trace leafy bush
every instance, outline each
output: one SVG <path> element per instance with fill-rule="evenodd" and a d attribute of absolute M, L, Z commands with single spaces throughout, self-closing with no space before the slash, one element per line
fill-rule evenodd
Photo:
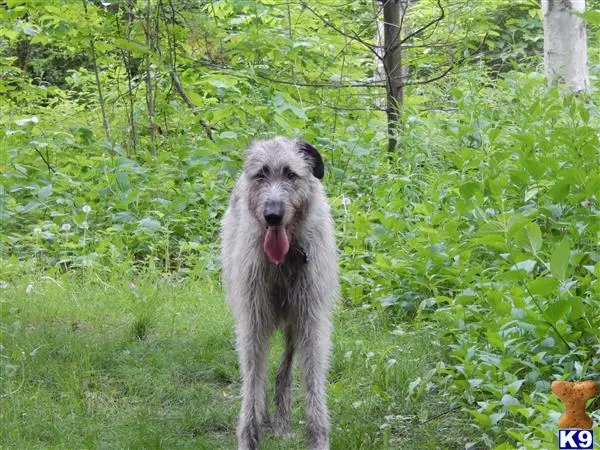
<path fill-rule="evenodd" d="M 503 444 L 540 448 L 554 444 L 559 402 L 548 391 L 552 379 L 597 379 L 600 375 L 600 255 L 597 251 L 600 175 L 598 167 L 598 108 L 593 104 L 546 88 L 543 75 L 510 72 L 495 85 L 481 89 L 481 80 L 466 80 L 452 90 L 457 110 L 455 114 L 416 114 L 407 118 L 402 159 L 395 165 L 381 160 L 376 172 L 360 176 L 363 195 L 357 195 L 349 205 L 342 237 L 344 297 L 354 304 L 378 305 L 395 317 L 410 315 L 439 321 L 445 329 L 450 354 L 440 371 L 452 391 L 463 397 L 475 425 L 483 434 L 485 447 Z"/>

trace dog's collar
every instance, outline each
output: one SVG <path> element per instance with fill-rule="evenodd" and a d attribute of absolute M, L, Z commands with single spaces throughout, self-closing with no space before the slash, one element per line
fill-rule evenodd
<path fill-rule="evenodd" d="M 305 264 L 308 263 L 309 259 L 308 254 L 305 249 L 297 245 L 295 246 L 295 250 L 299 253 L 302 258 L 302 259 Z"/>

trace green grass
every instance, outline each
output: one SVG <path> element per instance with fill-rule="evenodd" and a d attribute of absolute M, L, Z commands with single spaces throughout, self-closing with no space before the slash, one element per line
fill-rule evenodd
<path fill-rule="evenodd" d="M 81 276 L 71 274 L 58 276 L 12 276 L 0 292 L 0 447 L 5 448 L 234 448 L 239 398 L 239 375 L 234 344 L 232 318 L 225 305 L 219 283 L 202 275 L 179 281 L 152 274 L 133 279 L 123 276 L 106 281 L 94 274 Z M 419 324 L 408 324 L 392 333 L 384 311 L 346 309 L 338 307 L 335 318 L 336 327 L 329 383 L 329 402 L 332 418 L 332 449 L 437 448 L 464 448 L 466 418 L 456 411 L 449 396 L 435 392 L 428 380 L 441 356 L 435 330 Z M 303 448 L 303 407 L 297 375 L 293 427 L 299 438 L 295 441 L 282 441 L 265 435 L 263 449 Z M 273 344 L 271 370 L 273 375 L 281 346 L 279 335 Z"/>

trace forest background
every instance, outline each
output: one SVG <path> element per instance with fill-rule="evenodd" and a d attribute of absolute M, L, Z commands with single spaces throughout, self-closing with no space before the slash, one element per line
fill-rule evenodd
<path fill-rule="evenodd" d="M 543 68 L 543 13 L 536 0 L 422 0 L 402 3 L 395 118 L 390 129 L 389 88 L 382 50 L 382 5 L 369 0 L 321 1 L 164 0 L 78 1 L 5 0 L 0 3 L 0 225 L 0 446 L 10 448 L 233 448 L 239 385 L 231 319 L 223 301 L 219 278 L 219 224 L 247 145 L 254 139 L 280 134 L 301 137 L 319 148 L 326 162 L 326 184 L 335 216 L 343 293 L 338 305 L 329 386 L 333 448 L 556 448 L 556 424 L 563 407 L 549 390 L 553 379 L 600 379 L 600 216 L 599 2 L 588 0 L 583 19 L 587 28 L 589 89 L 575 94 L 561 84 L 549 86 Z M 302 400 L 296 394 L 294 414 L 299 440 L 288 443 L 267 437 L 264 448 L 302 448 Z M 600 420 L 600 399 L 587 406 L 596 421 Z"/>

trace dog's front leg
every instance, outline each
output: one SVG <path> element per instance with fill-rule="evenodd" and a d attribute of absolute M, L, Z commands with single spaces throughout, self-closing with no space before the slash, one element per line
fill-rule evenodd
<path fill-rule="evenodd" d="M 269 334 L 264 324 L 257 324 L 255 315 L 250 314 L 240 320 L 237 327 L 237 341 L 242 377 L 242 403 L 237 433 L 239 450 L 257 450 L 260 437 L 260 427 L 266 412 L 266 383 L 265 376 L 268 351 L 268 340 Z"/>
<path fill-rule="evenodd" d="M 299 331 L 300 336 L 299 349 L 303 382 L 305 390 L 306 404 L 306 423 L 310 450 L 329 450 L 329 417 L 326 402 L 326 393 L 325 386 L 328 363 L 330 340 L 330 323 L 327 317 L 308 315 Z"/>
<path fill-rule="evenodd" d="M 292 399 L 292 387 L 293 377 L 292 370 L 295 345 L 294 341 L 295 337 L 291 326 L 285 330 L 284 340 L 285 338 L 285 348 L 281 363 L 276 376 L 275 399 L 276 407 L 275 424 L 275 431 L 279 436 L 288 438 L 292 436 L 290 426 Z"/>

